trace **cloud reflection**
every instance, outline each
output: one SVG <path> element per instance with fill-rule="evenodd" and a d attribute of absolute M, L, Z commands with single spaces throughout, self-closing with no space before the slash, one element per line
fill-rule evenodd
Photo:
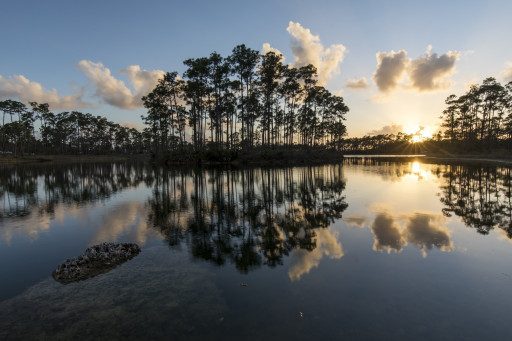
<path fill-rule="evenodd" d="M 404 234 L 407 241 L 416 246 L 422 251 L 424 257 L 426 257 L 426 250 L 431 250 L 435 247 L 442 251 L 453 251 L 453 243 L 450 239 L 450 234 L 447 228 L 443 226 L 446 222 L 446 218 L 442 215 L 423 213 L 414 213 L 411 215 L 407 216 L 405 225 Z"/>
<path fill-rule="evenodd" d="M 38 240 L 41 234 L 50 231 L 51 225 L 55 222 L 63 224 L 65 216 L 72 217 L 78 217 L 82 220 L 87 221 L 89 216 L 81 216 L 81 212 L 79 208 L 73 205 L 59 205 L 51 212 L 31 212 L 27 215 L 22 217 L 14 217 L 12 221 L 5 225 L 0 227 L 0 240 L 9 246 L 13 238 L 20 237 L 32 241 L 32 242 Z"/>
<path fill-rule="evenodd" d="M 345 218 L 343 218 L 343 219 L 348 226 L 356 226 L 362 228 L 364 228 L 366 220 L 366 217 L 359 215 L 352 215 L 352 216 Z"/>
<path fill-rule="evenodd" d="M 377 214 L 370 227 L 375 239 L 373 250 L 378 251 L 383 251 L 400 253 L 408 243 L 418 247 L 421 251 L 424 258 L 427 254 L 427 250 L 431 250 L 435 248 L 445 252 L 449 252 L 453 250 L 453 243 L 450 239 L 450 233 L 446 226 L 446 218 L 441 214 L 419 212 L 415 212 L 408 214 L 394 214 L 388 210 L 376 209 Z M 399 223 L 400 221 L 404 222 L 402 228 Z"/>
<path fill-rule="evenodd" d="M 318 229 L 315 231 L 316 235 L 316 243 L 317 247 L 311 251 L 303 249 L 298 249 L 294 251 L 291 257 L 291 263 L 292 265 L 288 272 L 288 276 L 292 281 L 299 280 L 302 275 L 309 273 L 311 269 L 318 266 L 324 255 L 332 259 L 340 259 L 344 255 L 341 244 L 338 240 L 338 233 L 334 230 L 330 228 L 325 229 Z"/>
<path fill-rule="evenodd" d="M 122 238 L 132 242 L 144 245 L 149 235 L 157 234 L 156 230 L 148 227 L 147 220 L 147 209 L 143 203 L 135 201 L 122 203 L 122 204 L 109 211 L 102 221 L 100 226 L 90 244 L 92 245 L 104 242 L 117 242 Z"/>
<path fill-rule="evenodd" d="M 396 220 L 396 217 L 386 212 L 381 213 L 378 213 L 373 222 L 371 223 L 370 228 L 375 237 L 375 241 L 372 249 L 376 251 L 381 251 L 386 250 L 390 254 L 392 250 L 399 254 L 407 243 Z"/>

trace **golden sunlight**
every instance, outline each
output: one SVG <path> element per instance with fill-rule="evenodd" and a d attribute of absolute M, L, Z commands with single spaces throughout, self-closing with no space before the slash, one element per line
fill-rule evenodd
<path fill-rule="evenodd" d="M 413 162 L 412 166 L 412 170 L 413 174 L 419 174 L 421 170 L 419 162 L 415 161 L 416 162 Z"/>
<path fill-rule="evenodd" d="M 417 126 L 410 127 L 406 127 L 405 129 L 405 133 L 411 135 L 412 135 L 409 141 L 409 142 L 414 143 L 422 142 L 423 141 L 432 137 L 433 133 L 431 128 L 429 127 L 422 126 L 416 125 Z"/>

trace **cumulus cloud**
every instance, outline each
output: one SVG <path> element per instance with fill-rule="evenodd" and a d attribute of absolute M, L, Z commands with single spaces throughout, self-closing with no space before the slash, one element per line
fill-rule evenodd
<path fill-rule="evenodd" d="M 388 93 L 395 89 L 406 74 L 410 82 L 407 87 L 420 91 L 430 91 L 447 88 L 450 84 L 448 78 L 455 70 L 455 64 L 462 53 L 455 51 L 450 51 L 444 54 L 431 53 L 432 46 L 429 46 L 423 55 L 413 60 L 407 57 L 407 51 L 401 50 L 397 52 L 391 51 L 390 53 L 382 52 L 377 52 L 377 67 L 373 79 L 379 90 L 384 93 Z"/>
<path fill-rule="evenodd" d="M 505 82 L 507 83 L 512 81 L 512 62 L 507 62 L 506 65 L 507 65 L 505 69 L 504 70 L 500 72 L 499 76 L 504 79 Z"/>
<path fill-rule="evenodd" d="M 287 274 L 292 281 L 299 280 L 302 275 L 309 273 L 311 269 L 318 266 L 324 255 L 332 259 L 340 259 L 344 255 L 341 244 L 338 240 L 338 235 L 336 231 L 329 228 L 327 229 L 319 229 L 315 230 L 316 236 L 316 243 L 317 247 L 311 251 L 300 249 L 294 251 L 291 257 L 291 267 Z"/>
<path fill-rule="evenodd" d="M 341 44 L 334 44 L 325 49 L 320 40 L 319 36 L 313 35 L 309 29 L 303 28 L 300 24 L 290 21 L 287 30 L 292 37 L 291 42 L 291 48 L 295 59 L 293 65 L 297 67 L 313 64 L 318 69 L 318 81 L 320 85 L 325 85 L 333 75 L 339 73 L 339 65 L 343 60 L 346 47 Z"/>
<path fill-rule="evenodd" d="M 392 134 L 396 134 L 404 131 L 404 126 L 400 124 L 390 124 L 392 125 L 387 125 L 382 127 L 382 128 L 371 131 L 367 134 L 372 136 L 379 135 Z"/>
<path fill-rule="evenodd" d="M 420 91 L 430 91 L 438 89 L 443 89 L 449 87 L 450 83 L 445 79 L 455 71 L 455 62 L 459 59 L 460 53 L 455 51 L 450 51 L 445 54 L 439 56 L 438 54 L 429 52 L 431 48 L 430 46 L 423 56 L 421 56 L 411 62 L 409 68 L 408 73 L 413 87 Z"/>
<path fill-rule="evenodd" d="M 27 104 L 33 101 L 40 103 L 48 103 L 51 110 L 63 110 L 85 108 L 90 108 L 95 106 L 91 103 L 83 100 L 84 92 L 84 88 L 77 91 L 72 95 L 67 96 L 59 95 L 56 89 L 45 89 L 40 83 L 32 81 L 22 75 L 16 75 L 5 78 L 0 75 L 0 99 L 17 99 Z"/>
<path fill-rule="evenodd" d="M 282 52 L 276 48 L 271 47 L 269 43 L 264 43 L 262 46 L 262 52 L 261 50 L 262 55 L 264 55 L 269 52 L 273 52 L 277 55 L 281 55 L 282 57 L 281 61 L 284 62 L 285 58 Z"/>
<path fill-rule="evenodd" d="M 139 96 L 141 97 L 146 95 L 153 90 L 157 83 L 159 79 L 161 79 L 165 73 L 164 71 L 160 70 L 141 70 L 139 65 L 131 65 L 126 68 L 121 70 L 120 73 L 128 76 L 133 87 L 135 91 L 135 96 Z M 181 77 L 177 76 L 177 81 Z"/>
<path fill-rule="evenodd" d="M 379 90 L 386 93 L 391 91 L 396 87 L 403 76 L 411 59 L 407 57 L 407 53 L 404 49 L 397 52 L 391 51 L 390 53 L 384 52 L 379 52 L 376 54 L 377 60 L 377 67 L 373 77 L 373 79 Z"/>
<path fill-rule="evenodd" d="M 133 65 L 121 70 L 121 74 L 126 75 L 129 79 L 134 91 L 129 89 L 124 82 L 111 75 L 111 71 L 101 63 L 96 63 L 87 60 L 83 60 L 78 63 L 78 69 L 84 73 L 87 77 L 96 87 L 96 95 L 109 104 L 124 109 L 135 109 L 142 106 L 142 102 L 141 98 L 149 93 L 155 86 L 160 78 L 164 75 L 164 71 L 158 70 L 141 70 L 138 65 Z"/>
<path fill-rule="evenodd" d="M 367 89 L 368 87 L 367 81 L 365 77 L 363 77 L 359 79 L 349 79 L 346 84 L 346 87 L 353 90 L 360 90 Z"/>

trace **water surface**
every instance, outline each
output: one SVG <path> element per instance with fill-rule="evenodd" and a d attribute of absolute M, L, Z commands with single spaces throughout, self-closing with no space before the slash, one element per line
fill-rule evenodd
<path fill-rule="evenodd" d="M 510 168 L 484 165 L 427 164 L 412 160 L 396 161 L 352 157 L 341 164 L 311 167 L 253 168 L 170 169 L 135 163 L 114 163 L 1 167 L 0 172 L 0 339 L 97 339 L 212 339 L 225 340 L 298 339 L 404 339 L 445 340 L 510 339 L 512 335 L 508 314 L 512 301 L 512 226 L 511 179 Z M 137 242 L 143 249 L 137 257 L 107 273 L 79 282 L 65 285 L 55 282 L 50 274 L 62 260 L 80 255 L 88 246 L 103 242 Z"/>

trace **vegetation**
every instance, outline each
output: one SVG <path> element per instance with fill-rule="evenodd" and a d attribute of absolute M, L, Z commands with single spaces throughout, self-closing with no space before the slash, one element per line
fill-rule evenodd
<path fill-rule="evenodd" d="M 343 141 L 343 153 L 361 153 L 365 154 L 374 153 L 413 154 L 425 152 L 476 153 L 488 153 L 489 151 L 504 150 L 508 151 L 512 146 L 512 81 L 505 85 L 500 84 L 495 78 L 485 78 L 481 85 L 472 85 L 468 91 L 459 97 L 453 94 L 447 97 L 445 101 L 447 106 L 441 115 L 443 132 L 439 132 L 430 138 L 412 144 L 414 134 L 400 133 L 396 134 L 384 134 L 373 136 L 365 136 L 361 138 L 350 138 Z"/>
<path fill-rule="evenodd" d="M 74 111 L 55 114 L 51 112 L 48 104 L 32 102 L 29 109 L 22 103 L 12 100 L 0 101 L 0 110 L 3 114 L 0 130 L 1 151 L 18 155 L 26 153 L 79 154 L 146 153 L 163 160 L 188 162 L 202 160 L 228 162 L 238 158 L 242 160 L 276 160 L 293 154 L 293 160 L 309 158 L 313 152 L 329 158 L 339 154 L 413 154 L 428 152 L 487 152 L 491 150 L 509 150 L 512 146 L 512 82 L 502 86 L 495 78 L 486 78 L 481 85 L 474 85 L 462 96 L 450 95 L 445 102 L 447 106 L 441 115 L 443 131 L 421 141 L 413 134 L 402 133 L 346 138 L 345 116 L 349 110 L 342 97 L 334 95 L 317 83 L 317 69 L 312 65 L 297 67 L 283 64 L 283 57 L 272 52 L 262 55 L 244 45 L 234 47 L 231 56 L 224 57 L 215 52 L 206 57 L 188 59 L 183 62 L 186 68 L 182 76 L 175 72 L 167 72 L 152 91 L 141 99 L 148 113 L 141 116 L 146 126 L 142 132 L 109 121 L 104 117 Z M 326 149 L 334 152 L 326 155 Z"/>
<path fill-rule="evenodd" d="M 184 60 L 186 69 L 182 76 L 175 72 L 167 72 L 151 92 L 142 98 L 147 114 L 141 116 L 146 126 L 142 132 L 115 124 L 100 116 L 94 116 L 76 111 L 56 113 L 51 112 L 48 104 L 30 103 L 31 108 L 27 108 L 23 103 L 11 100 L 0 101 L 0 111 L 4 113 L 0 130 L 2 151 L 17 155 L 26 153 L 101 154 L 116 152 L 125 153 L 150 153 L 160 159 L 187 160 L 199 159 L 206 154 L 215 159 L 221 158 L 231 160 L 241 151 L 282 148 L 303 150 L 314 148 L 339 150 L 346 131 L 343 121 L 349 109 L 345 104 L 342 97 L 336 96 L 317 84 L 317 71 L 313 64 L 297 68 L 283 64 L 281 55 L 270 52 L 262 55 L 242 44 L 234 48 L 230 56 L 223 57 L 214 51 L 210 56 Z"/>
<path fill-rule="evenodd" d="M 32 111 L 22 103 L 11 100 L 0 101 L 0 109 L 3 113 L 2 127 L 0 129 L 2 151 L 18 155 L 27 153 L 76 154 L 103 154 L 115 152 L 124 153 L 130 152 L 138 153 L 143 152 L 148 136 L 133 128 L 128 128 L 112 122 L 103 117 L 86 114 L 77 111 L 56 113 L 51 112 L 48 104 L 39 104 L 35 102 L 30 103 Z M 35 130 L 36 122 L 40 123 L 38 135 Z M 6 115 L 10 116 L 10 122 L 5 122 Z"/>
<path fill-rule="evenodd" d="M 450 95 L 445 102 L 447 106 L 443 113 L 443 126 L 446 130 L 444 136 L 452 144 L 457 145 L 459 149 L 473 149 L 483 145 L 488 149 L 494 149 L 498 147 L 503 147 L 510 148 L 512 141 L 512 81 L 504 86 L 498 82 L 494 78 L 490 77 L 485 79 L 481 85 L 473 85 L 466 93 L 459 97 L 455 95 Z"/>
<path fill-rule="evenodd" d="M 343 121 L 349 109 L 345 104 L 342 97 L 336 96 L 317 84 L 317 71 L 313 64 L 297 68 L 282 64 L 282 56 L 271 51 L 261 56 L 255 51 L 240 44 L 234 48 L 231 55 L 225 58 L 215 52 L 208 57 L 185 60 L 186 69 L 182 78 L 175 72 L 167 73 L 152 92 L 142 99 L 149 114 L 141 116 L 150 130 L 151 150 L 156 154 L 177 153 L 189 150 L 245 151 L 260 147 L 271 149 L 278 147 L 316 147 L 340 149 L 342 138 L 347 133 Z M 187 138 L 187 122 L 191 137 Z"/>

